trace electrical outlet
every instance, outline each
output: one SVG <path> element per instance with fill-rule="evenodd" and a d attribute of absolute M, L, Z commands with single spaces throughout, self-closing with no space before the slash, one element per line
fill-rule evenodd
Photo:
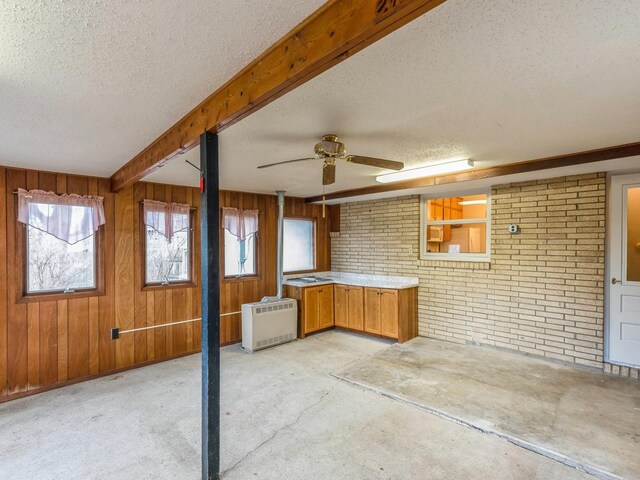
<path fill-rule="evenodd" d="M 509 233 L 513 234 L 518 233 L 519 229 L 519 228 L 517 225 L 513 224 L 511 225 L 509 225 L 508 229 Z"/>

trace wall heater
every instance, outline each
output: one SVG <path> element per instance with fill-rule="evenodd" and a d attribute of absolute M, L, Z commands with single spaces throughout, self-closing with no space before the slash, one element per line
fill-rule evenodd
<path fill-rule="evenodd" d="M 252 352 L 294 340 L 297 333 L 297 305 L 295 300 L 289 299 L 282 299 L 246 304 L 242 304 L 242 347 L 247 351 Z"/>

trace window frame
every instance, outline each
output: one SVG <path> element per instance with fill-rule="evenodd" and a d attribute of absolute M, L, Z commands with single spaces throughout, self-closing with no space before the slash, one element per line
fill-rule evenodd
<path fill-rule="evenodd" d="M 284 241 L 284 220 L 290 219 L 291 220 L 299 220 L 312 222 L 313 228 L 313 269 L 290 271 L 285 271 L 283 266 L 283 275 L 292 275 L 309 273 L 318 272 L 318 253 L 317 249 L 318 241 L 318 228 L 317 224 L 318 222 L 317 218 L 313 217 L 293 216 L 285 216 L 283 222 L 283 243 Z M 283 252 L 283 264 L 284 266 L 284 250 Z"/>
<path fill-rule="evenodd" d="M 139 228 L 140 242 L 140 268 L 142 291 L 165 290 L 180 288 L 192 288 L 197 287 L 197 280 L 195 277 L 195 234 L 196 208 L 190 205 L 189 216 L 188 242 L 189 248 L 189 280 L 171 281 L 167 284 L 159 283 L 148 283 L 146 275 L 146 225 L 144 219 L 144 207 L 143 202 L 140 202 Z"/>
<path fill-rule="evenodd" d="M 445 192 L 438 194 L 421 195 L 420 200 L 420 244 L 419 248 L 421 260 L 431 260 L 469 262 L 491 262 L 491 190 L 474 190 L 473 191 L 453 193 L 454 192 Z M 472 253 L 462 253 L 456 254 L 427 252 L 426 233 L 429 226 L 459 225 L 484 223 L 486 224 L 486 251 L 484 254 Z M 427 201 L 442 198 L 449 198 L 474 195 L 486 195 L 486 219 L 464 219 L 433 221 L 429 221 L 427 213 Z"/>
<path fill-rule="evenodd" d="M 221 280 L 222 283 L 250 281 L 256 281 L 261 279 L 261 261 L 260 249 L 261 245 L 260 238 L 260 231 L 261 225 L 259 221 L 258 226 L 258 231 L 254 233 L 254 257 L 255 273 L 244 275 L 235 275 L 227 276 L 225 270 L 226 263 L 225 256 L 225 229 L 220 225 L 220 267 L 219 265 Z"/>
<path fill-rule="evenodd" d="M 92 235 L 94 238 L 94 272 L 95 286 L 90 288 L 77 288 L 68 293 L 64 293 L 64 289 L 59 289 L 47 291 L 29 292 L 27 283 L 28 279 L 28 225 L 17 222 L 18 226 L 16 230 L 16 243 L 18 250 L 16 257 L 18 264 L 18 280 L 20 287 L 16 289 L 18 293 L 17 303 L 23 303 L 53 301 L 69 299 L 101 296 L 105 295 L 104 280 L 104 225 L 100 226 L 96 232 Z"/>

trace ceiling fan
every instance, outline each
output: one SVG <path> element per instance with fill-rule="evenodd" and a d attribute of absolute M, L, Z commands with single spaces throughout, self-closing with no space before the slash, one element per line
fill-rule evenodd
<path fill-rule="evenodd" d="M 401 162 L 370 157 L 351 155 L 347 155 L 346 145 L 338 141 L 337 135 L 332 134 L 328 134 L 323 136 L 321 141 L 314 146 L 315 156 L 278 162 L 259 166 L 259 169 L 285 164 L 310 160 L 323 160 L 323 168 L 322 185 L 329 185 L 335 183 L 336 169 L 336 159 L 344 160 L 348 162 L 382 168 L 396 170 L 400 170 L 404 168 L 404 164 Z"/>

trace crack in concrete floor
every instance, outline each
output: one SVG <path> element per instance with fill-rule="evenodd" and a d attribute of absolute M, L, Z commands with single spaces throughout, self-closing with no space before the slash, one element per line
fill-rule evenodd
<path fill-rule="evenodd" d="M 318 400 L 301 410 L 295 420 L 275 430 L 273 434 L 254 448 L 248 451 L 243 457 L 230 467 L 220 473 L 221 478 L 223 478 L 229 473 L 233 471 L 248 458 L 270 442 L 275 439 L 276 436 L 283 431 L 293 427 L 298 424 L 305 414 L 305 413 L 318 405 L 333 391 L 335 387 L 322 394 Z"/>
<path fill-rule="evenodd" d="M 354 386 L 368 390 L 390 400 L 397 401 L 415 408 L 419 410 L 436 416 L 482 434 L 505 440 L 516 446 L 550 459 L 579 471 L 583 472 L 602 480 L 625 480 L 625 478 L 603 470 L 591 467 L 560 453 L 549 450 L 518 438 L 481 427 L 467 421 L 462 418 L 451 415 L 446 412 L 422 404 L 394 394 L 387 391 L 381 390 L 367 384 L 350 380 L 339 376 L 335 374 L 330 374 L 335 378 L 348 384 Z"/>
<path fill-rule="evenodd" d="M 639 440 L 632 434 L 640 429 L 637 416 L 632 413 L 634 405 L 640 404 L 640 386 L 624 379 L 607 377 L 597 373 L 485 348 L 451 343 L 418 337 L 407 343 L 381 350 L 365 361 L 361 360 L 331 373 L 335 378 L 422 410 L 474 430 L 506 440 L 512 444 L 604 480 L 619 480 L 625 478 L 636 478 L 637 466 L 627 453 L 638 448 Z"/>

